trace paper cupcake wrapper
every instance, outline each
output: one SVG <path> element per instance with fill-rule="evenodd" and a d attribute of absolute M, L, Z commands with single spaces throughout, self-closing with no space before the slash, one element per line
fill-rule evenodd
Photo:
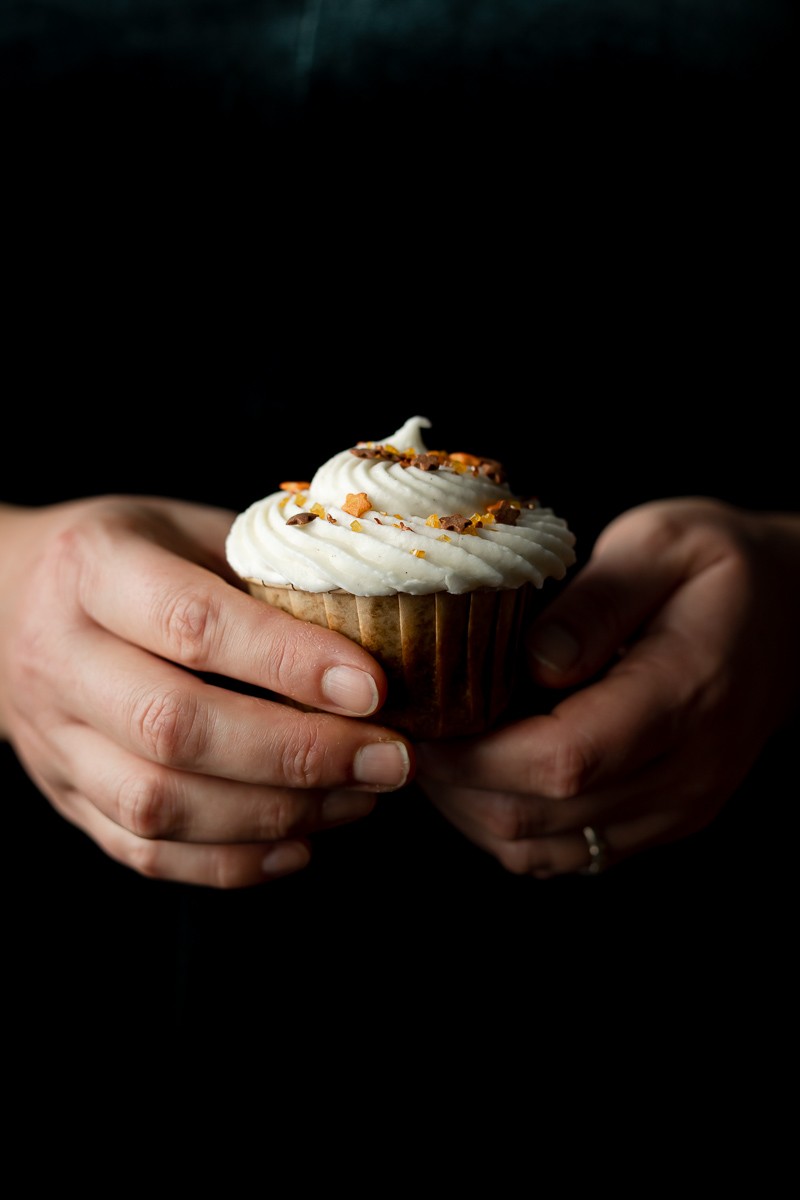
<path fill-rule="evenodd" d="M 389 682 L 388 699 L 374 721 L 399 729 L 416 740 L 471 735 L 485 731 L 497 721 L 511 700 L 520 653 L 522 628 L 538 594 L 531 584 L 514 589 L 485 590 L 462 594 L 436 593 L 420 596 L 402 595 L 359 597 L 343 591 L 313 593 L 246 580 L 250 594 L 294 616 L 341 633 L 363 646 L 382 664 Z"/>

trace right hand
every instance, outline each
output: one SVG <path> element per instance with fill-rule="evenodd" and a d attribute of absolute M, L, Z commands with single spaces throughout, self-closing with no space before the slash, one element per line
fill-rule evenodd
<path fill-rule="evenodd" d="M 443 816 L 511 872 L 543 879 L 586 869 L 592 863 L 584 830 L 590 827 L 605 846 L 598 864 L 610 864 L 697 833 L 714 819 L 742 783 L 771 738 L 797 717 L 799 693 L 800 521 L 799 514 L 751 512 L 705 497 L 676 497 L 646 503 L 617 516 L 597 539 L 589 562 L 547 606 L 530 631 L 529 681 L 534 711 L 466 743 L 431 743 L 418 747 L 418 781 Z M 771 833 L 753 813 L 753 827 L 767 854 Z M 536 711 L 545 687 L 560 689 L 548 711 Z"/>
<path fill-rule="evenodd" d="M 145 876 L 221 888 L 244 887 L 293 872 L 309 863 L 312 833 L 368 815 L 377 793 L 402 787 L 414 772 L 413 750 L 401 734 L 354 718 L 375 715 L 386 697 L 386 679 L 373 657 L 344 636 L 297 620 L 247 595 L 226 565 L 224 544 L 233 512 L 169 499 L 109 496 L 34 509 L 0 506 L 0 735 L 10 741 L 27 773 L 54 807 L 111 857 Z M 245 693 L 227 682 L 236 681 L 279 697 Z M 280 701 L 280 696 L 324 712 L 305 712 Z"/>

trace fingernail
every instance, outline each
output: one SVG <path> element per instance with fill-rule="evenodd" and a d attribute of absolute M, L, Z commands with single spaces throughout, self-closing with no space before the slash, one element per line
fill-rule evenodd
<path fill-rule="evenodd" d="M 376 798 L 373 793 L 340 789 L 329 792 L 322 801 L 322 816 L 325 821 L 333 823 L 353 820 L 369 814 L 375 806 Z"/>
<path fill-rule="evenodd" d="M 399 787 L 404 784 L 409 774 L 410 762 L 407 749 L 402 742 L 374 742 L 361 747 L 355 755 L 353 770 L 355 781 L 385 787 Z"/>
<path fill-rule="evenodd" d="M 567 671 L 577 661 L 580 651 L 580 646 L 576 638 L 562 626 L 550 623 L 540 627 L 531 636 L 529 645 L 534 656 L 542 665 L 559 672 Z"/>
<path fill-rule="evenodd" d="M 322 680 L 322 689 L 325 699 L 334 706 L 344 709 L 355 715 L 365 716 L 375 711 L 379 700 L 377 687 L 371 675 L 358 669 L 344 666 L 337 666 L 328 669 L 324 674 Z"/>
<path fill-rule="evenodd" d="M 293 842 L 291 843 L 276 843 L 267 850 L 261 862 L 261 872 L 268 877 L 278 877 L 303 868 L 307 865 L 310 859 L 309 849 L 300 843 Z"/>

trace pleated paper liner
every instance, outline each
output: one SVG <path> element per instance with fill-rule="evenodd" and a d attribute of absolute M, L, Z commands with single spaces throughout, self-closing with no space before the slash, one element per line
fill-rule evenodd
<path fill-rule="evenodd" d="M 403 595 L 361 597 L 339 590 L 321 594 L 246 580 L 250 594 L 294 616 L 345 634 L 370 652 L 383 665 L 389 684 L 387 702 L 374 720 L 418 740 L 471 735 L 485 731 L 497 721 L 510 702 L 521 652 L 521 631 L 539 592 L 531 584 L 514 589 L 480 590 L 458 595 L 442 592 L 419 596 Z"/>

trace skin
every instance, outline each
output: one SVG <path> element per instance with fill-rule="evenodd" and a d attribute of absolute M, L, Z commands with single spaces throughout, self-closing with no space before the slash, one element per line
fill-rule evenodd
<path fill-rule="evenodd" d="M 387 682 L 369 654 L 337 634 L 295 620 L 249 597 L 231 577 L 223 555 L 232 512 L 170 500 L 119 496 L 27 510 L 0 505 L 0 732 L 51 804 L 112 857 L 143 875 L 221 888 L 245 887 L 300 870 L 310 861 L 312 833 L 369 815 L 380 792 L 398 789 L 414 776 L 451 824 L 512 872 L 541 878 L 583 870 L 590 861 L 583 826 L 594 825 L 608 845 L 606 866 L 703 828 L 718 814 L 775 732 L 797 713 L 800 654 L 800 515 L 749 513 L 706 498 L 660 501 L 622 514 L 599 538 L 590 561 L 560 592 L 531 631 L 528 686 L 554 690 L 552 706 L 469 742 L 412 745 L 377 722 Z M 220 686 L 214 675 L 265 690 L 267 696 Z M 272 693 L 325 711 L 306 713 L 269 697 Z"/>
<path fill-rule="evenodd" d="M 594 826 L 606 843 L 605 867 L 649 848 L 681 839 L 708 825 L 739 786 L 773 734 L 797 715 L 800 667 L 800 515 L 746 512 L 706 498 L 683 498 L 649 503 L 620 515 L 599 537 L 589 562 L 557 596 L 531 630 L 528 645 L 529 686 L 564 690 L 549 709 L 466 743 L 429 743 L 418 747 L 418 782 L 446 818 L 511 872 L 543 878 L 584 870 L 591 861 L 583 826 Z"/>
<path fill-rule="evenodd" d="M 351 718 L 375 713 L 385 698 L 386 678 L 371 656 L 343 636 L 298 621 L 251 598 L 235 584 L 224 559 L 224 541 L 234 513 L 170 500 L 119 496 L 26 510 L 0 505 L 0 735 L 9 740 L 35 784 L 64 817 L 86 832 L 108 855 L 145 876 L 223 888 L 244 887 L 299 870 L 310 861 L 310 834 L 369 814 L 378 793 L 401 787 L 414 773 L 413 749 L 403 737 L 378 725 Z M 309 714 L 267 697 L 219 686 L 213 675 L 236 680 L 326 711 Z"/>

